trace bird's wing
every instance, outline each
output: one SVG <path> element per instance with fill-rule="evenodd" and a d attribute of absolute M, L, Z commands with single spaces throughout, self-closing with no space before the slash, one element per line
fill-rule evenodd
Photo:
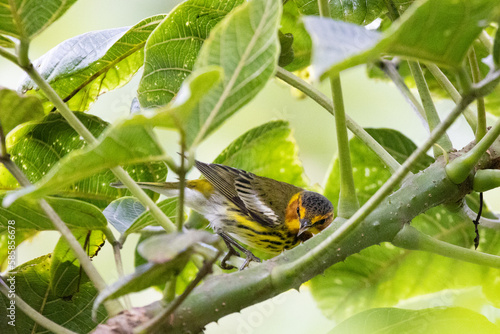
<path fill-rule="evenodd" d="M 253 174 L 239 169 L 217 164 L 206 164 L 196 160 L 196 166 L 200 171 L 214 187 L 216 189 L 243 212 L 262 224 L 269 225 L 276 225 L 280 223 L 280 218 L 277 212 L 269 206 L 259 185 L 258 178 Z M 281 182 L 273 181 L 277 183 Z"/>

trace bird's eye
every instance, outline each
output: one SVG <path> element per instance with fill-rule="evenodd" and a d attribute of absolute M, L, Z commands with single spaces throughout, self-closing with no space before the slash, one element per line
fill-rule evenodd
<path fill-rule="evenodd" d="M 300 208 L 301 207 L 297 206 L 297 215 L 300 219 Z"/>
<path fill-rule="evenodd" d="M 326 219 L 322 219 L 318 221 L 313 225 L 323 225 L 326 221 Z"/>

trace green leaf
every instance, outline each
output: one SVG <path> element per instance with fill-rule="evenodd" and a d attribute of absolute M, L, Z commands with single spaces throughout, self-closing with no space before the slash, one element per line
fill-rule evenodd
<path fill-rule="evenodd" d="M 289 64 L 293 62 L 294 58 L 294 52 L 292 47 L 293 41 L 293 35 L 290 33 L 284 34 L 280 31 L 278 32 L 280 44 L 280 54 L 279 58 L 278 65 L 284 67 Z"/>
<path fill-rule="evenodd" d="M 213 27 L 228 13 L 234 8 L 243 2 L 242 0 L 230 0 L 222 2 L 217 0 L 188 0 L 178 6 L 161 22 L 148 39 L 145 48 L 145 61 L 144 72 L 138 90 L 139 102 L 143 108 L 152 108 L 166 105 L 178 92 L 184 80 L 191 72 L 201 46 Z"/>
<path fill-rule="evenodd" d="M 0 47 L 11 48 L 15 48 L 15 43 L 11 40 L 10 39 L 5 37 L 1 35 L 0 36 Z"/>
<path fill-rule="evenodd" d="M 126 84 L 143 64 L 144 60 L 144 46 L 148 37 L 166 15 L 157 15 L 143 20 L 131 28 L 127 27 L 90 32 L 74 37 L 63 42 L 35 61 L 34 65 L 42 76 L 68 105 L 72 111 L 86 111 L 99 95 L 120 87 Z M 51 111 L 53 105 L 28 76 L 21 84 L 21 89 L 25 92 L 32 90 L 44 101 L 45 111 Z"/>
<path fill-rule="evenodd" d="M 40 100 L 35 97 L 26 97 L 18 95 L 15 91 L 3 88 L 5 89 L 0 89 L 0 123 L 5 134 L 9 133 L 13 128 L 22 123 L 33 120 L 38 120 L 44 116 L 43 108 Z"/>
<path fill-rule="evenodd" d="M 500 28 L 498 28 L 495 37 L 493 47 L 493 58 L 494 64 L 498 67 L 500 67 Z"/>
<path fill-rule="evenodd" d="M 219 240 L 218 236 L 205 231 L 195 230 L 190 230 L 180 233 L 170 233 L 151 237 L 142 242 L 138 247 L 139 254 L 145 259 L 150 262 L 159 264 L 168 262 L 173 260 L 178 256 L 190 250 L 195 244 L 202 243 L 211 244 L 215 243 Z"/>
<path fill-rule="evenodd" d="M 87 275 L 82 269 L 79 261 L 75 256 L 71 248 L 63 236 L 61 236 L 52 254 L 52 261 L 50 271 L 50 284 L 51 290 L 57 297 L 70 297 L 78 291 L 80 286 L 89 280 Z M 91 258 L 97 254 L 105 242 L 105 238 L 102 231 L 77 230 L 74 233 L 77 240 L 82 247 Z"/>
<path fill-rule="evenodd" d="M 52 291 L 50 287 L 50 276 L 51 256 L 47 255 L 28 262 L 18 267 L 10 277 L 15 277 L 15 291 L 20 297 L 32 307 L 44 316 L 68 329 L 78 333 L 89 333 L 100 323 L 104 321 L 107 317 L 106 312 L 103 307 L 99 308 L 97 312 L 97 322 L 89 321 L 91 317 L 91 306 L 93 301 L 97 295 L 97 290 L 92 286 L 91 282 L 87 282 L 81 285 L 78 291 L 70 298 L 61 298 L 56 296 Z M 44 330 L 33 320 L 18 308 L 16 309 L 16 323 L 15 332 L 12 331 L 13 327 L 8 324 L 5 320 L 0 321 L 0 333 L 39 333 Z M 10 304 L 10 300 L 2 294 L 0 296 L 0 308 L 5 311 Z"/>
<path fill-rule="evenodd" d="M 397 248 L 385 242 L 379 246 L 372 246 L 327 269 L 324 275 L 315 277 L 311 282 L 311 290 L 322 311 L 329 317 L 341 320 L 368 308 L 393 306 L 406 299 L 447 289 L 456 289 L 479 286 L 492 292 L 497 287 L 490 285 L 492 277 L 500 275 L 500 270 L 481 266 L 424 252 L 412 251 Z M 433 237 L 460 246 L 470 248 L 473 242 L 474 230 L 472 222 L 461 214 L 442 207 L 436 207 L 413 219 L 412 226 Z M 361 204 L 366 202 L 391 175 L 381 162 L 378 157 L 356 138 L 350 141 L 351 155 L 357 194 Z M 383 138 L 385 147 L 390 146 L 390 152 L 398 159 L 404 159 L 416 147 L 408 139 L 398 132 L 379 129 L 370 131 L 377 139 Z M 500 254 L 500 246 L 495 238 L 500 238 L 500 232 L 492 230 L 481 230 L 482 237 L 490 241 L 481 241 L 479 250 L 492 254 Z M 334 204 L 338 199 L 338 162 L 336 162 L 325 188 L 325 194 Z M 423 168 L 433 160 L 426 156 L 415 168 Z M 401 205 L 413 205 L 410 203 L 401 203 Z"/>
<path fill-rule="evenodd" d="M 114 127 L 120 132 L 120 128 L 132 125 L 143 125 L 181 130 L 185 132 L 185 128 L 187 120 L 198 103 L 214 86 L 220 82 L 223 75 L 221 66 L 208 66 L 194 71 L 185 79 L 175 99 L 168 105 L 164 107 L 145 111 L 140 114 L 135 114 Z"/>
<path fill-rule="evenodd" d="M 223 164 L 249 171 L 258 175 L 289 183 L 301 187 L 306 187 L 309 183 L 306 177 L 301 163 L 298 157 L 298 148 L 288 122 L 284 121 L 273 121 L 250 130 L 242 135 L 229 145 L 214 161 L 214 163 Z"/>
<path fill-rule="evenodd" d="M 109 222 L 119 233 L 123 234 L 141 214 L 145 212 L 145 209 L 141 203 L 134 197 L 123 197 L 119 199 L 114 201 L 104 209 L 103 214 Z"/>
<path fill-rule="evenodd" d="M 498 333 L 499 328 L 489 321 L 485 316 L 467 309 L 458 307 L 451 308 L 432 308 L 417 310 L 412 310 L 393 308 L 382 308 L 369 310 L 359 313 L 336 326 L 329 334 L 343 334 L 352 333 L 361 334 L 382 333 L 387 334 L 398 333 L 412 334 L 429 333 L 452 334 L 487 333 Z"/>
<path fill-rule="evenodd" d="M 148 226 L 158 226 L 157 220 L 153 216 L 149 210 L 143 212 L 128 228 L 124 233 L 126 235 L 138 232 L 144 228 Z M 169 198 L 162 201 L 157 204 L 161 211 L 165 213 L 168 218 L 175 224 L 177 215 L 177 208 L 178 198 Z"/>
<path fill-rule="evenodd" d="M 274 74 L 276 69 L 279 53 L 278 27 L 281 13 L 281 0 L 252 0 L 243 4 L 226 16 L 211 32 L 200 51 L 194 69 L 213 65 L 222 67 L 224 71 L 224 78 L 221 84 L 209 92 L 201 101 L 188 120 L 186 128 L 186 140 L 189 145 L 193 144 L 197 145 L 207 135 L 254 97 Z"/>
<path fill-rule="evenodd" d="M 366 25 L 378 18 L 386 11 L 386 8 L 384 0 L 330 0 L 329 3 L 330 15 L 333 19 L 352 23 L 360 25 Z M 302 0 L 294 0 L 300 12 L 304 15 L 319 15 L 318 1 Z"/>
<path fill-rule="evenodd" d="M 294 1 L 288 1 L 283 7 L 283 11 L 281 19 L 281 30 L 284 34 L 289 33 L 293 35 L 293 41 L 292 48 L 294 57 L 292 63 L 288 64 L 285 68 L 290 71 L 296 71 L 309 66 L 311 59 L 312 42 L 302 20 L 302 16 L 299 11 Z"/>
<path fill-rule="evenodd" d="M 391 173 L 378 157 L 365 145 L 358 138 L 354 138 L 350 141 L 351 155 L 351 159 L 357 195 L 360 203 L 366 202 L 390 176 Z M 395 130 L 389 129 L 366 129 L 368 133 L 374 137 L 399 163 L 403 163 L 417 147 L 413 142 L 401 133 Z M 324 194 L 333 203 L 338 203 L 338 195 L 340 191 L 339 177 L 340 179 L 338 159 L 335 159 L 327 178 Z M 411 171 L 415 173 L 429 166 L 434 161 L 431 157 L 426 155 L 415 164 Z"/>
<path fill-rule="evenodd" d="M 417 149 L 417 146 L 408 138 L 400 132 L 396 130 L 385 128 L 366 128 L 365 130 L 387 151 L 396 159 L 398 163 L 403 164 L 408 157 Z M 413 165 L 411 170 L 414 174 L 430 166 L 434 162 L 433 158 L 427 155 L 425 155 Z"/>
<path fill-rule="evenodd" d="M 377 58 L 382 54 L 389 54 L 432 63 L 445 67 L 458 68 L 462 65 L 463 60 L 471 45 L 479 34 L 500 11 L 500 5 L 497 1 L 485 0 L 470 1 L 464 0 L 429 0 L 416 3 L 407 11 L 384 34 L 368 31 L 361 27 L 351 24 L 318 17 L 308 17 L 304 19 L 307 28 L 313 39 L 313 77 L 322 78 L 339 72 L 350 67 L 364 63 Z"/>
<path fill-rule="evenodd" d="M 154 135 L 151 128 L 136 125 L 128 126 L 116 132 L 112 126 L 104 131 L 107 124 L 98 119 L 83 114 L 78 118 L 87 120 L 88 128 L 98 129 L 97 133 L 103 132 L 100 140 L 94 145 L 86 145 L 60 115 L 48 115 L 42 123 L 28 126 L 15 133 L 9 141 L 12 151 L 16 150 L 16 146 L 24 144 L 23 148 L 17 148 L 25 153 L 15 159 L 16 164 L 20 165 L 29 178 L 28 160 L 31 168 L 36 169 L 40 172 L 39 164 L 43 170 L 48 165 L 45 161 L 58 162 L 52 169 L 39 175 L 35 178 L 31 172 L 32 179 L 40 179 L 36 184 L 11 193 L 4 199 L 4 203 L 10 203 L 27 194 L 32 198 L 36 198 L 70 188 L 77 191 L 79 186 L 89 188 L 90 192 L 96 188 L 105 194 L 118 194 L 108 184 L 115 179 L 103 175 L 108 168 L 123 165 L 138 164 L 163 159 L 165 156 Z M 166 168 L 154 174 L 146 169 L 156 169 L 157 165 L 143 164 L 132 169 L 133 174 L 136 174 L 136 168 L 140 168 L 139 172 L 152 179 L 160 180 L 165 177 Z M 34 140 L 37 135 L 45 139 L 42 143 Z M 47 153 L 47 146 L 56 147 L 54 151 Z M 62 137 L 54 137 L 57 132 L 65 132 Z M 61 156 L 57 152 L 66 149 Z"/>
<path fill-rule="evenodd" d="M 78 200 L 62 198 L 46 197 L 47 201 L 70 229 L 85 229 L 89 230 L 98 229 L 104 229 L 107 225 L 107 221 L 99 209 L 94 205 Z M 21 199 L 13 204 L 8 208 L 0 207 L 0 234 L 8 229 L 8 220 L 15 220 L 15 226 L 16 230 L 34 230 L 38 231 L 49 230 L 55 230 L 53 223 L 36 202 Z M 1 194 L 0 201 L 4 198 L 6 194 Z"/>
<path fill-rule="evenodd" d="M 39 1 L 19 0 L 15 1 L 7 0 L 0 0 L 0 30 L 0 34 L 8 35 L 19 39 L 26 38 L 31 38 L 43 31 L 66 12 L 77 0 L 49 0 Z"/>

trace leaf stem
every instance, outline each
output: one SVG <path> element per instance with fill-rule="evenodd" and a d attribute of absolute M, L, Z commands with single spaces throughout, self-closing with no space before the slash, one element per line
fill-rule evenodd
<path fill-rule="evenodd" d="M 493 48 L 493 42 L 491 37 L 484 29 L 479 36 L 479 39 L 483 45 L 487 48 L 490 54 Z"/>
<path fill-rule="evenodd" d="M 1 56 L 7 59 L 17 65 L 20 66 L 18 62 L 17 57 L 13 54 L 1 47 L 0 48 L 0 56 Z"/>
<path fill-rule="evenodd" d="M 38 324 L 51 332 L 58 334 L 77 334 L 77 333 L 63 327 L 42 315 L 38 311 L 33 308 L 17 295 L 15 295 L 15 306 L 17 307 Z M 9 295 L 11 294 L 10 290 L 4 280 L 0 276 L 0 292 L 10 299 Z M 6 322 L 5 318 L 3 321 Z"/>
<path fill-rule="evenodd" d="M 125 276 L 123 264 L 121 254 L 121 245 L 115 237 L 113 233 L 107 225 L 103 230 L 103 232 L 111 245 L 113 250 L 114 258 L 117 271 L 119 278 L 121 278 Z M 125 304 L 128 310 L 132 307 L 131 300 L 127 294 L 124 298 Z"/>
<path fill-rule="evenodd" d="M 441 86 L 450 96 L 455 103 L 459 102 L 461 98 L 461 94 L 459 92 L 443 72 L 439 68 L 436 64 L 427 64 L 426 67 L 438 82 Z M 463 113 L 466 120 L 471 128 L 475 132 L 477 128 L 477 119 L 474 111 L 468 108 Z"/>
<path fill-rule="evenodd" d="M 83 137 L 88 144 L 96 144 L 97 140 L 88 129 L 84 126 L 63 101 L 57 93 L 41 76 L 34 68 L 32 64 L 25 53 L 18 56 L 19 62 L 26 57 L 28 64 L 21 67 L 32 79 L 44 93 L 70 125 L 79 135 Z M 110 168 L 115 175 L 132 193 L 141 203 L 144 207 L 150 210 L 152 214 L 158 222 L 168 233 L 176 230 L 175 226 L 171 221 L 158 207 L 154 202 L 135 182 L 125 171 L 121 166 Z M 26 48 L 20 48 L 20 51 L 28 52 Z"/>
<path fill-rule="evenodd" d="M 181 130 L 180 133 L 181 138 L 180 142 L 181 146 L 181 155 L 180 153 L 181 158 L 180 165 L 178 169 L 179 185 L 178 207 L 176 223 L 177 223 L 177 230 L 182 231 L 184 220 L 184 209 L 185 189 L 186 177 L 185 154 L 186 143 L 184 130 Z"/>
<path fill-rule="evenodd" d="M 391 80 L 396 86 L 400 92 L 417 114 L 422 120 L 428 127 L 425 117 L 425 112 L 421 104 L 410 90 L 397 70 L 396 67 L 392 61 L 383 60 L 379 62 L 379 66 L 384 72 Z"/>
<path fill-rule="evenodd" d="M 305 81 L 286 70 L 280 67 L 278 67 L 276 75 L 277 77 L 287 83 L 291 86 L 301 91 L 321 106 L 331 114 L 335 115 L 333 107 L 333 102 L 321 92 Z M 393 173 L 401 166 L 382 146 L 359 125 L 346 114 L 346 124 L 349 130 L 371 149 L 382 161 L 389 169 Z"/>
<path fill-rule="evenodd" d="M 401 231 L 396 236 L 392 242 L 394 245 L 403 248 L 413 250 L 426 251 L 447 257 L 480 265 L 496 268 L 500 268 L 500 256 L 493 255 L 480 252 L 469 249 L 438 240 L 421 232 L 409 225 L 405 225 Z"/>
<path fill-rule="evenodd" d="M 486 113 L 485 106 L 484 97 L 481 96 L 477 98 L 477 127 L 475 132 L 475 136 L 476 142 L 479 142 L 485 135 L 487 131 L 486 128 Z M 472 46 L 469 52 L 468 56 L 471 69 L 473 83 L 477 83 L 481 81 L 481 75 L 479 65 L 477 59 L 476 53 L 474 47 Z"/>
<path fill-rule="evenodd" d="M 332 90 L 333 100 L 333 107 L 335 111 L 335 122 L 337 137 L 338 155 L 340 171 L 340 188 L 338 208 L 337 213 L 339 217 L 348 218 L 354 214 L 359 208 L 359 202 L 356 193 L 352 169 L 352 165 L 350 156 L 349 141 L 346 124 L 346 118 L 342 94 L 341 82 L 339 76 L 329 78 Z"/>
<path fill-rule="evenodd" d="M 339 75 L 330 76 L 330 82 L 333 100 L 333 106 L 335 121 L 337 139 L 338 155 L 340 174 L 340 188 L 338 208 L 337 213 L 339 217 L 348 218 L 354 214 L 359 208 L 359 202 L 356 193 L 352 169 L 350 154 L 348 134 L 346 124 L 345 106 L 343 100 L 341 81 Z M 320 16 L 330 18 L 330 12 L 327 0 L 318 0 Z"/>
<path fill-rule="evenodd" d="M 392 191 L 395 186 L 401 182 L 410 170 L 411 166 L 423 156 L 445 132 L 453 123 L 461 113 L 474 99 L 474 95 L 471 93 L 464 96 L 457 106 L 452 111 L 431 133 L 430 137 L 425 142 L 425 143 L 412 153 L 403 164 L 389 179 L 349 220 L 344 223 L 333 233 L 316 247 L 309 252 L 300 264 L 307 266 L 313 264 L 318 253 L 326 252 L 333 244 L 342 240 L 368 216 Z"/>
<path fill-rule="evenodd" d="M 429 130 L 433 131 L 440 122 L 440 119 L 434 104 L 426 81 L 421 67 L 419 63 L 412 61 L 408 61 L 409 66 L 415 81 L 422 103 L 423 107 L 425 111 L 426 119 L 429 126 Z M 452 149 L 452 144 L 448 136 L 445 134 L 440 138 L 438 139 L 437 144 L 442 147 L 445 151 L 450 152 Z M 442 155 L 442 151 L 438 147 L 433 146 L 434 157 L 436 158 L 441 155 Z"/>
<path fill-rule="evenodd" d="M 494 126 L 487 133 L 471 150 L 452 161 L 446 166 L 446 172 L 451 181 L 457 184 L 464 182 L 470 174 L 476 165 L 500 134 L 500 119 L 498 119 Z"/>

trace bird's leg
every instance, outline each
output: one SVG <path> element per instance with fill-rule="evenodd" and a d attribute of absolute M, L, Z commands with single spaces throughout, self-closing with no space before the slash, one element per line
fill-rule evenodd
<path fill-rule="evenodd" d="M 221 262 L 221 269 L 230 269 L 235 268 L 225 262 L 233 255 L 241 256 L 234 248 L 236 248 L 245 254 L 245 262 L 240 266 L 239 270 L 245 269 L 251 261 L 259 262 L 260 264 L 261 260 L 253 254 L 253 253 L 246 249 L 237 242 L 231 237 L 223 232 L 218 233 L 226 244 L 229 250 L 229 251 L 225 256 Z"/>

